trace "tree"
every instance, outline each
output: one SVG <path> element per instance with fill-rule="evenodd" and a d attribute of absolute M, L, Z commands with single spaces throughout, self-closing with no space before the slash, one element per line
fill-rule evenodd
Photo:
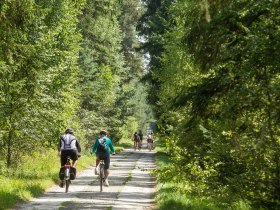
<path fill-rule="evenodd" d="M 77 62 L 80 36 L 76 29 L 77 17 L 83 4 L 83 0 L 75 1 L 48 1 L 44 0 L 36 1 L 9 1 L 3 0 L 0 5 L 0 43 L 1 47 L 0 56 L 0 77 L 3 78 L 0 82 L 0 92 L 1 98 L 0 105 L 1 109 L 0 114 L 0 122 L 1 128 L 0 133 L 1 155 L 5 157 L 7 167 L 11 166 L 12 162 L 16 161 L 21 154 L 30 152 L 37 146 L 44 146 L 52 144 L 56 140 L 61 129 L 75 124 L 71 122 L 73 118 L 72 116 L 77 106 L 77 102 L 75 85 L 77 77 Z"/>
<path fill-rule="evenodd" d="M 189 1 L 175 1 L 171 4 L 162 4 L 158 1 L 146 1 L 148 9 L 144 17 L 143 31 L 148 37 L 147 48 L 151 56 L 150 68 L 155 90 L 153 94 L 155 100 L 152 104 L 158 104 L 157 115 L 160 120 L 159 126 L 169 136 L 165 142 L 169 147 L 176 165 L 181 165 L 177 172 L 178 180 L 183 180 L 193 183 L 194 189 L 206 193 L 219 192 L 224 195 L 238 194 L 252 202 L 255 207 L 277 208 L 279 201 L 279 162 L 278 103 L 278 74 L 279 64 L 278 60 L 279 42 L 278 35 L 279 1 Z M 149 43 L 152 39 L 161 41 L 159 47 L 155 47 L 154 43 Z M 165 177 L 174 179 L 174 174 L 163 173 Z M 162 24 L 164 19 L 164 32 L 156 28 Z M 235 202 L 239 197 L 232 196 L 230 201 Z M 198 187 L 201 182 L 202 189 Z M 173 172 L 170 168 L 166 170 Z"/>

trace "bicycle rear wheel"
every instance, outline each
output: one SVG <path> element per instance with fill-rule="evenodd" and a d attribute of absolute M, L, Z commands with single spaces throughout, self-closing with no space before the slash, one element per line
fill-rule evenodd
<path fill-rule="evenodd" d="M 148 146 L 149 151 L 151 151 L 152 147 L 151 143 L 149 141 Z"/>
<path fill-rule="evenodd" d="M 70 184 L 70 180 L 65 180 L 65 191 L 67 194 Z"/>
<path fill-rule="evenodd" d="M 99 173 L 100 181 L 100 192 L 102 192 L 103 188 L 104 173 L 104 166 L 102 163 L 100 166 L 100 175 Z"/>

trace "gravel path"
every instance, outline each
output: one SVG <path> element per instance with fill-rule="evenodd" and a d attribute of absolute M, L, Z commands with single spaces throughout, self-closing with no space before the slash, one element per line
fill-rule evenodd
<path fill-rule="evenodd" d="M 155 194 L 155 178 L 150 175 L 149 170 L 150 169 L 155 167 L 154 160 L 154 156 L 155 152 L 144 149 L 140 151 L 135 151 L 131 149 L 127 149 L 119 154 L 111 157 L 111 161 L 109 181 L 110 187 L 103 187 L 103 192 L 100 192 L 99 182 L 96 175 L 94 175 L 94 166 L 78 173 L 76 180 L 72 181 L 68 193 L 63 192 L 66 189 L 55 186 L 48 189 L 45 194 L 26 203 L 15 207 L 14 209 L 34 209 L 38 210 L 53 209 L 102 209 L 110 209 L 114 210 L 121 209 L 156 209 L 154 200 Z M 142 147 L 146 148 L 146 142 L 144 142 Z"/>

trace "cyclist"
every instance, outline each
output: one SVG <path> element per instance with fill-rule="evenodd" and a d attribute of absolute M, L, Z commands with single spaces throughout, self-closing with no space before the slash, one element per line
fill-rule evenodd
<path fill-rule="evenodd" d="M 137 147 L 140 151 L 140 144 L 139 146 L 140 142 L 140 138 L 137 132 L 135 132 L 133 136 L 134 144 L 134 149 L 135 151 Z"/>
<path fill-rule="evenodd" d="M 66 128 L 65 134 L 60 137 L 60 142 L 58 148 L 58 154 L 61 158 L 61 167 L 65 165 L 67 162 L 68 155 L 73 162 L 72 167 L 74 168 L 74 172 L 76 175 L 76 166 L 78 162 L 78 151 L 80 154 L 81 150 L 81 147 L 72 130 L 73 129 L 68 128 L 67 130 Z M 63 187 L 64 183 L 64 182 L 62 179 L 59 185 L 61 187 Z"/>
<path fill-rule="evenodd" d="M 142 145 L 143 138 L 143 134 L 141 128 L 138 132 L 138 134 L 140 138 L 140 145 Z"/>
<path fill-rule="evenodd" d="M 97 176 L 98 172 L 97 168 L 100 162 L 100 160 L 104 160 L 105 166 L 104 175 L 105 173 L 105 178 L 104 182 L 105 186 L 109 186 L 108 178 L 109 174 L 110 158 L 110 153 L 115 154 L 115 150 L 111 140 L 107 137 L 107 131 L 105 130 L 101 130 L 100 133 L 99 137 L 96 139 L 95 143 L 92 148 L 92 152 L 96 154 L 96 164 L 95 173 Z"/>
<path fill-rule="evenodd" d="M 152 134 L 153 133 L 151 133 L 147 135 L 147 143 L 151 143 L 152 149 L 154 149 L 154 140 Z"/>

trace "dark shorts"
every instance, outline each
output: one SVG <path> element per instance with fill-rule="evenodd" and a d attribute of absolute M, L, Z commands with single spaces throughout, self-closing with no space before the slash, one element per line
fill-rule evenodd
<path fill-rule="evenodd" d="M 96 155 L 97 159 L 102 160 L 104 160 L 105 165 L 105 169 L 109 169 L 110 163 L 110 156 L 107 152 L 105 153 L 97 153 Z"/>
<path fill-rule="evenodd" d="M 71 160 L 75 161 L 78 160 L 78 156 L 76 150 L 61 150 L 61 166 L 64 166 L 67 162 L 67 157 L 69 156 Z"/>

